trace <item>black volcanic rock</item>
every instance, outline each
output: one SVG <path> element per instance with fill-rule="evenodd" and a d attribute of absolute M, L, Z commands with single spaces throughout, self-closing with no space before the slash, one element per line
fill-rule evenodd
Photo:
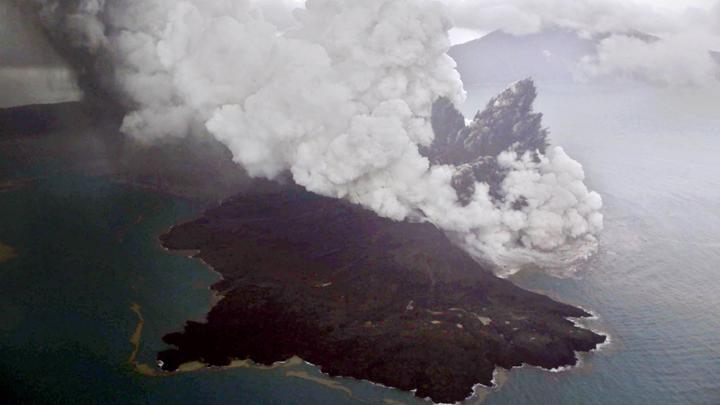
<path fill-rule="evenodd" d="M 489 102 L 484 110 L 478 112 L 471 123 L 466 126 L 462 115 L 448 99 L 441 98 L 433 105 L 432 125 L 435 135 L 434 143 L 422 152 L 435 164 L 453 165 L 457 168 L 453 184 L 461 203 L 467 204 L 475 191 L 475 181 L 489 184 L 491 196 L 501 200 L 500 185 L 506 174 L 497 164 L 497 158 L 500 153 L 512 149 L 521 154 L 526 152 L 537 153 L 544 153 L 548 145 L 548 131 L 542 127 L 542 114 L 533 112 L 533 103 L 537 95 L 534 83 L 531 79 L 525 79 L 514 83 Z"/>
<path fill-rule="evenodd" d="M 225 297 L 209 312 L 206 322 L 187 322 L 184 331 L 168 334 L 163 340 L 176 347 L 159 353 L 163 368 L 170 371 L 191 360 L 218 366 L 227 365 L 234 359 L 250 359 L 263 365 L 285 360 L 295 355 L 317 365 L 328 375 L 364 379 L 405 390 L 417 390 L 415 395 L 439 402 L 456 402 L 471 395 L 474 383 L 490 384 L 495 366 L 507 368 L 525 363 L 548 368 L 576 364 L 574 351 L 589 351 L 606 338 L 575 326 L 564 318 L 589 316 L 582 310 L 521 289 L 506 280 L 499 279 L 450 242 L 443 233 L 428 223 L 393 222 L 345 201 L 320 197 L 294 187 L 260 184 L 254 194 L 238 196 L 205 213 L 200 219 L 177 226 L 160 239 L 170 249 L 198 249 L 198 256 L 222 274 L 224 279 L 212 287 Z"/>
<path fill-rule="evenodd" d="M 433 104 L 431 112 L 431 124 L 435 136 L 432 147 L 434 151 L 438 151 L 450 149 L 453 144 L 457 142 L 457 134 L 466 127 L 465 119 L 463 115 L 448 98 L 441 97 Z M 440 160 L 434 156 L 439 153 L 430 151 L 429 153 L 434 162 Z"/>
<path fill-rule="evenodd" d="M 491 99 L 484 110 L 478 112 L 471 123 L 465 127 L 461 113 L 446 99 L 441 99 L 436 102 L 437 106 L 433 110 L 432 122 L 435 133 L 435 140 L 428 153 L 433 163 L 459 165 L 472 162 L 483 157 L 495 157 L 514 146 L 521 153 L 525 151 L 538 151 L 543 154 L 547 146 L 548 131 L 542 128 L 542 114 L 533 112 L 533 103 L 537 95 L 533 79 L 525 79 L 514 83 L 498 95 Z M 457 124 L 462 118 L 463 126 Z"/>

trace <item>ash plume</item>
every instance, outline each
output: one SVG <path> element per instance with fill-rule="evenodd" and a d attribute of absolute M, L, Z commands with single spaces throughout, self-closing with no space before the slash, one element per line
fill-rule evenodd
<path fill-rule="evenodd" d="M 573 257 L 585 255 L 594 248 L 596 234 L 603 229 L 602 198 L 584 185 L 584 172 L 581 165 L 572 159 L 559 147 L 549 148 L 548 130 L 542 127 L 542 114 L 532 111 L 537 89 L 530 78 L 514 83 L 489 101 L 485 109 L 478 112 L 467 126 L 464 117 L 448 99 L 438 99 L 433 108 L 432 124 L 436 136 L 431 146 L 422 151 L 435 165 L 451 165 L 455 168 L 451 183 L 461 206 L 468 207 L 481 195 L 487 194 L 501 218 L 491 229 L 493 233 L 480 240 L 476 239 L 478 232 L 459 235 L 468 250 L 479 257 L 492 256 L 495 262 L 513 266 L 528 262 L 540 262 L 549 267 L 560 267 Z M 554 258 L 539 252 L 551 251 L 555 253 Z M 509 245 L 514 247 L 509 250 L 503 248 Z M 486 243 L 494 243 L 489 249 Z"/>
<path fill-rule="evenodd" d="M 450 22 L 441 3 L 421 0 L 309 0 L 293 13 L 296 24 L 283 31 L 263 17 L 262 8 L 250 1 L 210 0 L 35 0 L 37 14 L 45 27 L 93 84 L 121 96 L 130 112 L 123 119 L 122 132 L 146 142 L 173 136 L 212 136 L 227 146 L 234 158 L 251 176 L 273 178 L 289 172 L 296 183 L 313 192 L 358 203 L 394 220 L 429 221 L 452 235 L 475 256 L 512 268 L 542 259 L 563 263 L 582 247 L 593 246 L 602 227 L 601 198 L 585 187 L 582 167 L 559 148 L 546 149 L 546 132 L 541 126 L 541 116 L 531 111 L 535 92 L 532 82 L 518 82 L 497 98 L 466 129 L 462 116 L 451 112 L 465 97 L 455 63 L 448 55 Z M 440 110 L 451 113 L 447 123 L 431 119 Z"/>
<path fill-rule="evenodd" d="M 526 79 L 515 83 L 489 102 L 486 109 L 478 112 L 471 123 L 466 126 L 464 117 L 448 99 L 441 98 L 433 106 L 432 122 L 435 138 L 431 147 L 424 152 L 434 164 L 449 164 L 459 168 L 453 179 L 453 185 L 458 193 L 459 200 L 466 205 L 471 201 L 477 182 L 488 184 L 491 196 L 498 200 L 501 196 L 501 183 L 505 174 L 498 163 L 499 153 L 511 150 L 520 154 L 529 153 L 537 162 L 548 146 L 548 131 L 541 126 L 542 114 L 532 112 L 533 104 L 536 97 L 536 90 L 532 79 Z"/>

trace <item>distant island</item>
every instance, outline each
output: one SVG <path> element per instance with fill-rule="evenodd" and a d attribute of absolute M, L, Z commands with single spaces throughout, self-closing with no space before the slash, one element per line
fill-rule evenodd
<path fill-rule="evenodd" d="M 605 341 L 606 337 L 579 327 L 566 318 L 591 316 L 585 311 L 520 288 L 478 264 L 430 223 L 393 222 L 345 201 L 318 196 L 295 187 L 259 182 L 253 192 L 239 195 L 206 212 L 201 218 L 176 226 L 160 238 L 165 247 L 175 250 L 190 250 L 224 276 L 213 288 L 223 296 L 203 322 L 188 321 L 183 331 L 165 335 L 164 340 L 174 347 L 158 354 L 158 362 L 164 370 L 175 371 L 184 363 L 200 362 L 210 366 L 226 366 L 236 359 L 248 359 L 265 366 L 297 356 L 320 367 L 324 374 L 362 379 L 415 393 L 419 397 L 443 403 L 460 401 L 472 395 L 474 384 L 492 385 L 495 367 L 510 368 L 524 363 L 549 369 L 577 364 L 575 351 L 590 351 Z"/>

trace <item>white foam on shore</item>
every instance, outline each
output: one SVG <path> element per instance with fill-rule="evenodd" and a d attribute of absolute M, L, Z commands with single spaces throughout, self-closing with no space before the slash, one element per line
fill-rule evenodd
<path fill-rule="evenodd" d="M 575 364 L 553 368 L 549 369 L 524 363 L 519 366 L 513 366 L 507 371 L 510 372 L 514 369 L 533 368 L 552 373 L 562 373 L 571 371 L 582 368 L 585 363 L 585 359 L 592 353 L 596 352 L 598 353 L 610 345 L 611 341 L 611 336 L 608 332 L 592 328 L 582 323 L 584 321 L 597 321 L 601 318 L 595 313 L 578 305 L 573 305 L 583 310 L 590 315 L 589 317 L 567 318 L 576 327 L 588 330 L 594 333 L 602 335 L 606 337 L 605 341 L 587 352 L 574 351 Z M 496 391 L 500 389 L 497 382 L 498 369 L 501 367 L 496 367 L 493 373 L 493 377 L 489 386 L 481 383 L 473 385 L 473 394 L 463 400 L 456 403 L 456 405 L 460 404 L 478 397 L 480 389 L 484 389 L 492 391 Z"/>
<path fill-rule="evenodd" d="M 566 318 L 576 327 L 588 330 L 599 335 L 605 336 L 605 341 L 597 345 L 587 353 L 600 352 L 609 347 L 612 341 L 610 333 L 604 330 L 588 325 L 588 322 L 593 323 L 599 321 L 600 317 L 595 312 L 578 305 L 574 305 L 591 315 L 588 317 Z"/>

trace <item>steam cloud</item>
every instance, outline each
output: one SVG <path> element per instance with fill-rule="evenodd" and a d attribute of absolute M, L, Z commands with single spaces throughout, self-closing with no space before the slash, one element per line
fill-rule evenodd
<path fill-rule="evenodd" d="M 284 32 L 263 18 L 261 9 L 249 1 L 213 0 L 38 0 L 44 24 L 95 59 L 111 61 L 115 82 L 135 108 L 125 118 L 121 130 L 146 142 L 169 136 L 212 135 L 225 144 L 250 175 L 272 178 L 289 171 L 295 182 L 312 192 L 353 201 L 392 219 L 428 220 L 453 235 L 473 254 L 505 266 L 504 272 L 531 261 L 562 263 L 592 248 L 602 227 L 601 198 L 585 187 L 582 167 L 559 148 L 543 151 L 524 151 L 511 147 L 496 156 L 505 176 L 498 196 L 491 196 L 489 184 L 477 182 L 468 198 L 460 204 L 453 180 L 459 169 L 449 164 L 432 164 L 420 151 L 431 146 L 434 136 L 430 118 L 433 104 L 439 97 L 458 105 L 465 97 L 454 62 L 448 55 L 450 22 L 441 3 L 419 0 L 308 0 L 305 8 L 294 11 L 295 28 Z"/>

